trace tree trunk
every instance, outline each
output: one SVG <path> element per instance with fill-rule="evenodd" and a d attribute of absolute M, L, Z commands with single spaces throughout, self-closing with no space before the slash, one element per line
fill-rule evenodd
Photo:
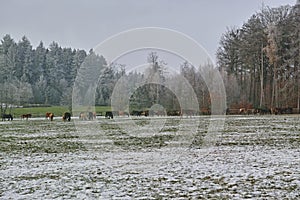
<path fill-rule="evenodd" d="M 262 44 L 261 57 L 261 66 L 260 81 L 260 107 L 262 107 L 264 102 L 263 103 L 264 99 L 264 83 L 263 85 L 264 81 L 264 66 L 263 51 L 263 46 Z"/>

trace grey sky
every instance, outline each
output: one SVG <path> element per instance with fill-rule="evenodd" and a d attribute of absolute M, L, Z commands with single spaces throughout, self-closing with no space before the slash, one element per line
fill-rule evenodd
<path fill-rule="evenodd" d="M 46 48 L 53 41 L 57 42 L 62 46 L 88 50 L 94 47 L 106 38 L 125 30 L 140 27 L 160 27 L 172 29 L 186 34 L 193 38 L 205 48 L 213 58 L 221 35 L 226 31 L 227 27 L 239 27 L 253 14 L 261 9 L 263 2 L 266 6 L 277 7 L 281 5 L 294 5 L 297 0 L 185 0 L 87 0 L 0 0 L 1 4 L 0 21 L 0 34 L 1 38 L 6 34 L 10 34 L 18 42 L 24 34 L 30 40 L 34 47 L 38 46 L 39 41 L 43 41 Z"/>

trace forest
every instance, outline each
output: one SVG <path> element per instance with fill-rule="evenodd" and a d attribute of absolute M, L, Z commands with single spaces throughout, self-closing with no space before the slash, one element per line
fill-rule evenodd
<path fill-rule="evenodd" d="M 157 76 L 161 84 L 150 83 L 134 89 L 131 93 L 130 104 L 136 109 L 144 109 L 149 108 L 154 104 L 159 104 L 170 110 L 176 110 L 180 109 L 178 97 L 165 84 L 177 81 L 179 77 L 183 77 L 188 81 L 196 95 L 199 105 L 199 109 L 206 113 L 210 109 L 211 97 L 202 76 L 200 66 L 193 66 L 186 61 L 179 63 L 180 69 L 179 74 L 171 76 L 166 73 L 167 65 L 157 52 L 151 52 L 145 59 L 149 66 L 145 73 L 134 71 L 127 72 L 123 64 L 113 63 L 108 65 L 104 57 L 95 54 L 92 49 L 88 52 L 84 50 L 60 47 L 55 41 L 46 48 L 42 41 L 35 49 L 25 35 L 18 43 L 8 34 L 2 38 L 0 45 L 0 94 L 1 112 L 5 112 L 9 105 L 23 106 L 38 105 L 66 105 L 71 107 L 74 84 L 77 77 L 79 68 L 94 60 L 101 70 L 99 79 L 95 80 L 97 87 L 95 98 L 96 105 L 110 105 L 113 91 L 116 84 L 121 77 L 125 77 L 129 85 L 137 85 L 142 82 L 144 78 Z M 300 104 L 300 17 L 300 5 L 294 6 L 283 6 L 276 8 L 265 7 L 253 15 L 239 28 L 228 28 L 220 40 L 218 52 L 216 52 L 217 68 L 222 76 L 225 84 L 228 108 L 239 108 L 243 107 L 254 108 L 288 107 L 299 108 Z M 182 90 L 179 96 L 187 95 Z M 83 83 L 80 87 L 87 87 Z"/>
<path fill-rule="evenodd" d="M 124 94 L 130 93 L 129 99 L 132 109 L 143 110 L 148 109 L 155 104 L 161 105 L 168 110 L 179 110 L 181 105 L 178 102 L 180 97 L 188 106 L 189 96 L 188 91 L 184 89 L 184 84 L 177 84 L 180 77 L 184 77 L 192 87 L 202 107 L 209 108 L 210 98 L 206 85 L 201 76 L 200 69 L 191 65 L 186 61 L 180 64 L 180 73 L 172 76 L 167 74 L 167 64 L 159 56 L 157 52 L 150 52 L 145 58 L 145 62 L 149 65 L 144 72 L 131 71 L 127 73 L 125 64 L 112 63 L 108 65 L 104 57 L 95 53 L 92 49 L 87 53 L 86 51 L 60 47 L 55 41 L 47 49 L 41 41 L 35 50 L 30 42 L 25 36 L 17 43 L 12 39 L 10 35 L 5 35 L 1 41 L 0 50 L 1 54 L 0 61 L 0 66 L 1 70 L 0 77 L 0 95 L 1 109 L 4 114 L 11 105 L 18 106 L 52 106 L 56 105 L 68 106 L 71 111 L 72 105 L 72 101 L 73 89 L 81 94 L 74 94 L 83 102 L 92 84 L 96 83 L 95 97 L 95 104 L 102 106 L 111 106 L 111 96 L 116 84 L 120 78 L 127 81 L 128 88 Z M 174 87 L 172 92 L 168 85 Z M 176 96 L 173 92 L 180 90 Z M 152 82 L 156 79 L 156 83 Z M 185 95 L 186 99 L 182 99 Z"/>
<path fill-rule="evenodd" d="M 265 107 L 269 108 L 276 107 L 284 107 L 299 108 L 300 98 L 300 79 L 299 77 L 300 67 L 300 6 L 298 2 L 295 6 L 283 6 L 276 8 L 263 7 L 261 11 L 254 14 L 239 28 L 230 28 L 223 35 L 220 41 L 220 46 L 217 52 L 217 60 L 219 69 L 223 75 L 227 94 L 227 104 L 232 107 L 250 106 L 257 107 Z"/>

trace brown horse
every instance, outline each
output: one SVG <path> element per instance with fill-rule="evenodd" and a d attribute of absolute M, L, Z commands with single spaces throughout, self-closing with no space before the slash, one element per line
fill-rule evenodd
<path fill-rule="evenodd" d="M 29 120 L 27 119 L 32 117 L 32 114 L 23 114 L 22 116 L 21 114 L 21 119 L 24 119 Z"/>
<path fill-rule="evenodd" d="M 245 108 L 240 108 L 239 110 L 239 114 L 247 114 L 247 109 Z"/>
<path fill-rule="evenodd" d="M 92 120 L 96 119 L 96 112 L 81 112 L 79 115 L 79 119 L 82 120 Z"/>
<path fill-rule="evenodd" d="M 82 112 L 79 114 L 79 119 L 82 120 L 87 120 L 87 116 L 86 113 Z"/>
<path fill-rule="evenodd" d="M 53 121 L 54 115 L 55 114 L 51 113 L 47 112 L 46 115 L 46 119 L 51 119 L 49 120 Z"/>

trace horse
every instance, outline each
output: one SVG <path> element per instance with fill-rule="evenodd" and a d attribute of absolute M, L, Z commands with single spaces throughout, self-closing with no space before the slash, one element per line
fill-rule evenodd
<path fill-rule="evenodd" d="M 245 108 L 240 108 L 239 110 L 239 114 L 247 114 L 247 109 Z"/>
<path fill-rule="evenodd" d="M 112 119 L 113 119 L 113 113 L 111 111 L 107 111 L 105 115 L 105 118 Z"/>
<path fill-rule="evenodd" d="M 47 112 L 46 115 L 46 119 L 51 119 L 49 120 L 53 121 L 54 115 L 55 114 L 51 113 Z"/>
<path fill-rule="evenodd" d="M 87 118 L 86 113 L 82 112 L 79 114 L 79 119 L 82 120 L 87 120 Z"/>
<path fill-rule="evenodd" d="M 142 112 L 143 111 L 139 111 L 133 110 L 130 114 L 130 115 L 135 116 L 141 116 Z"/>
<path fill-rule="evenodd" d="M 88 121 L 89 120 L 93 120 L 94 119 L 94 115 L 93 112 L 87 112 Z"/>
<path fill-rule="evenodd" d="M 180 116 L 180 114 L 181 114 L 179 110 L 168 110 L 167 112 L 167 116 Z"/>
<path fill-rule="evenodd" d="M 71 119 L 71 113 L 67 112 L 65 112 L 62 117 L 63 121 L 67 121 L 65 120 L 70 121 Z"/>
<path fill-rule="evenodd" d="M 32 114 L 23 114 L 22 116 L 21 114 L 21 119 L 24 119 L 29 120 L 27 119 L 32 117 Z"/>
<path fill-rule="evenodd" d="M 5 119 L 8 119 L 8 121 L 12 120 L 11 121 L 13 120 L 13 116 L 10 114 L 2 114 L 2 121 L 5 121 Z"/>
<path fill-rule="evenodd" d="M 201 110 L 201 114 L 204 115 L 211 115 L 211 110 L 208 108 L 202 108 Z"/>
<path fill-rule="evenodd" d="M 94 112 L 95 113 L 91 112 L 81 112 L 79 115 L 79 119 L 82 120 L 91 120 L 96 119 L 96 113 Z"/>
<path fill-rule="evenodd" d="M 254 112 L 254 114 L 264 115 L 268 114 L 272 114 L 274 110 L 271 108 L 272 109 L 266 108 L 256 108 Z"/>

